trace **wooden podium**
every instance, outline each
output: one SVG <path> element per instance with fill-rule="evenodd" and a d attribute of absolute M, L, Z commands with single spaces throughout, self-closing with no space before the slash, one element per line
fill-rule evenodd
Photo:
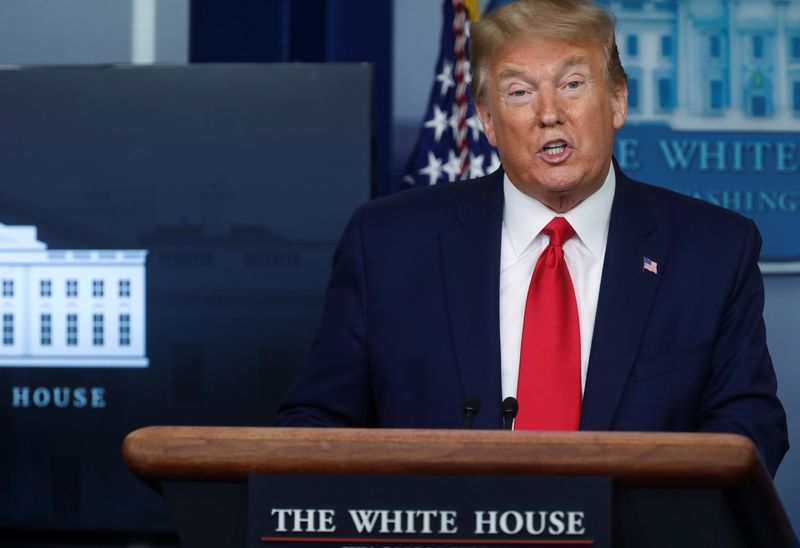
<path fill-rule="evenodd" d="M 722 434 L 587 432 L 558 433 L 462 430 L 319 429 L 219 427 L 148 427 L 130 433 L 124 441 L 123 452 L 127 467 L 165 496 L 184 547 L 242 547 L 246 545 L 247 518 L 247 481 L 249 474 L 417 475 L 460 475 L 605 476 L 613 480 L 612 541 L 614 547 L 724 548 L 747 547 L 779 548 L 799 545 L 770 478 L 751 441 L 741 436 Z"/>

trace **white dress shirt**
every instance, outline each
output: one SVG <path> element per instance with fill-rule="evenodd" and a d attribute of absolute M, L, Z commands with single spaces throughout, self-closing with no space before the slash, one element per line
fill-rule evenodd
<path fill-rule="evenodd" d="M 506 175 L 504 179 L 504 204 L 501 249 L 500 276 L 500 326 L 502 390 L 503 398 L 517 395 L 521 339 L 527 294 L 532 274 L 538 258 L 549 242 L 549 237 L 540 232 L 556 215 L 565 217 L 577 234 L 562 246 L 575 293 L 579 318 L 581 353 L 581 389 L 583 394 L 588 366 L 608 234 L 611 209 L 615 188 L 615 174 L 612 166 L 602 187 L 574 208 L 563 214 L 557 214 L 540 202 L 517 189 Z"/>

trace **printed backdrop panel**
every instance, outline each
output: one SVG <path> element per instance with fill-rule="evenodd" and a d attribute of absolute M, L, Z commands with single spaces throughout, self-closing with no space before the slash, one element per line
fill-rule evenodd
<path fill-rule="evenodd" d="M 605 2 L 617 16 L 617 41 L 623 64 L 629 77 L 629 119 L 619 134 L 615 151 L 620 164 L 631 176 L 685 193 L 741 213 L 756 220 L 764 239 L 762 261 L 800 260 L 800 136 L 800 0 L 775 1 L 687 0 L 627 1 L 613 0 Z"/>

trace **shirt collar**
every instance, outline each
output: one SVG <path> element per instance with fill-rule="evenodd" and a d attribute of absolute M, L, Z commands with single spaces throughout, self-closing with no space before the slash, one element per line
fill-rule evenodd
<path fill-rule="evenodd" d="M 552 218 L 559 215 L 537 200 L 520 191 L 505 174 L 504 179 L 504 200 L 503 223 L 509 237 L 514 253 L 518 256 L 523 253 Z M 608 233 L 611 209 L 615 191 L 616 177 L 612 163 L 603 185 L 595 192 L 574 208 L 562 215 L 571 225 L 580 239 L 595 257 L 600 257 L 604 254 Z"/>

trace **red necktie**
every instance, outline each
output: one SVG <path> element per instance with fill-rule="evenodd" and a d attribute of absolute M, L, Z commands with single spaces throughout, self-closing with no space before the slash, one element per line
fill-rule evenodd
<path fill-rule="evenodd" d="M 549 236 L 549 243 L 538 259 L 528 291 L 523 325 L 517 398 L 519 403 L 519 410 L 515 423 L 515 430 L 577 430 L 579 426 L 581 399 L 580 335 L 576 299 L 564 256 L 562 245 L 574 235 L 575 231 L 564 217 L 556 217 L 541 231 Z"/>

